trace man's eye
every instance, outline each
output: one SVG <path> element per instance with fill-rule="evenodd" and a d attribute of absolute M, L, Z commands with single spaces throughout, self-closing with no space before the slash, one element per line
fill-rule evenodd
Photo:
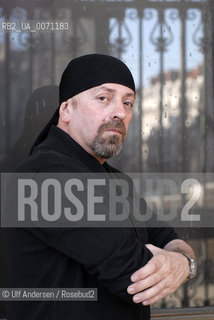
<path fill-rule="evenodd" d="M 129 101 L 125 101 L 124 104 L 129 107 L 132 108 L 133 107 L 133 103 Z"/>
<path fill-rule="evenodd" d="M 97 98 L 101 101 L 107 101 L 107 97 L 103 96 L 101 96 Z"/>

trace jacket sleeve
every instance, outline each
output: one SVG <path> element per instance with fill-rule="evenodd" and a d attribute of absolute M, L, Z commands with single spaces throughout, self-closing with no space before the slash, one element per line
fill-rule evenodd
<path fill-rule="evenodd" d="M 165 245 L 169 242 L 176 239 L 179 239 L 179 237 L 173 228 L 166 226 L 164 227 L 157 227 L 151 228 L 153 227 L 147 228 L 148 238 L 148 242 L 160 248 L 164 248 Z"/>
<path fill-rule="evenodd" d="M 132 297 L 127 292 L 127 287 L 131 282 L 130 278 L 131 274 L 146 264 L 152 256 L 151 252 L 138 240 L 135 233 L 135 229 L 131 228 L 46 228 L 34 228 L 30 230 L 38 238 L 53 248 L 84 266 L 88 273 L 96 277 L 101 284 L 106 287 L 109 292 L 128 302 L 132 303 Z"/>
<path fill-rule="evenodd" d="M 88 273 L 96 277 L 100 283 L 112 294 L 128 302 L 132 303 L 132 296 L 127 293 L 127 288 L 131 283 L 130 277 L 134 272 L 142 267 L 152 258 L 152 254 L 146 247 L 144 242 L 140 241 L 135 228 L 71 228 L 32 228 L 30 231 L 38 238 L 49 246 L 63 254 L 69 258 L 84 266 Z M 53 164 L 39 169 L 39 172 L 70 172 L 70 165 L 59 168 Z M 73 166 L 73 172 L 82 172 L 82 168 Z M 151 238 L 156 239 L 154 238 L 151 233 Z"/>

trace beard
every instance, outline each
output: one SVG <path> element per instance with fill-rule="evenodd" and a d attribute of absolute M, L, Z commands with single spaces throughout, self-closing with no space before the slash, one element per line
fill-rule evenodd
<path fill-rule="evenodd" d="M 101 125 L 98 129 L 98 132 L 94 139 L 93 139 L 91 147 L 92 151 L 99 157 L 103 158 L 104 159 L 108 159 L 117 154 L 121 151 L 125 139 L 126 133 L 126 129 L 124 124 L 122 120 L 116 119 L 113 120 Z M 107 137 L 103 137 L 104 132 L 111 129 L 119 130 L 120 134 L 111 135 Z"/>

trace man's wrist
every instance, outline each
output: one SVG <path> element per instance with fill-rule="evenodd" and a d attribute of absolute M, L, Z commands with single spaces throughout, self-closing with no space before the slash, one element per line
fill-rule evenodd
<path fill-rule="evenodd" d="M 180 253 L 185 257 L 187 258 L 189 265 L 189 275 L 186 280 L 186 281 L 190 279 L 193 279 L 196 275 L 197 268 L 196 263 L 196 259 L 195 259 L 192 257 L 191 257 L 185 253 L 181 252 L 178 253 Z"/>
<path fill-rule="evenodd" d="M 176 239 L 171 241 L 164 247 L 165 250 L 179 253 L 185 257 L 188 263 L 189 269 L 189 273 L 185 281 L 186 281 L 195 277 L 196 273 L 197 267 L 196 257 L 194 252 L 192 248 L 184 241 L 180 239 Z M 186 271 L 186 267 L 185 265 L 185 269 Z"/>

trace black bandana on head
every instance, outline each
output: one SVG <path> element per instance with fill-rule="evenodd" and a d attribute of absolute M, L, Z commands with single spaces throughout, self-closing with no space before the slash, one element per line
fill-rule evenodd
<path fill-rule="evenodd" d="M 129 69 L 123 62 L 118 59 L 114 57 L 102 54 L 91 54 L 83 56 L 74 59 L 70 61 L 63 73 L 62 76 L 59 88 L 59 106 L 63 102 L 76 95 L 79 93 L 94 87 L 101 85 L 105 83 L 114 83 L 123 85 L 128 87 L 135 92 L 135 85 L 134 80 L 131 73 Z M 55 112 L 53 116 L 45 127 L 41 132 L 33 145 L 33 147 L 41 143 L 46 137 L 51 126 L 53 125 L 57 125 L 59 116 L 59 107 Z"/>

